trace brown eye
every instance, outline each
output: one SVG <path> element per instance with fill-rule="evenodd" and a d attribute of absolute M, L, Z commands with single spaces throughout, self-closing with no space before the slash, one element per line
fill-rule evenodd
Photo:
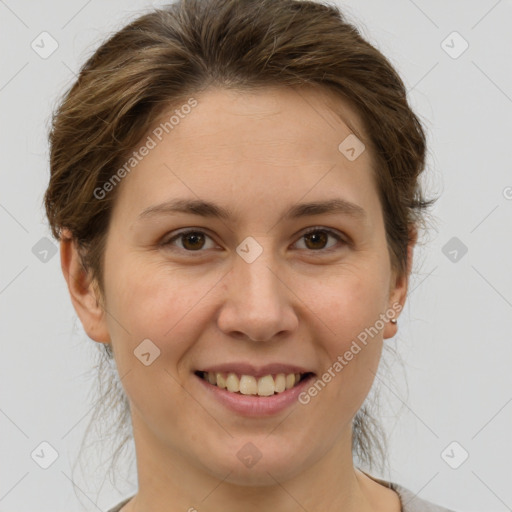
<path fill-rule="evenodd" d="M 328 247 L 329 238 L 334 239 L 339 243 L 346 244 L 342 237 L 335 232 L 331 230 L 320 228 L 315 228 L 302 235 L 301 240 L 304 240 L 305 244 L 305 248 L 314 251 L 328 251 L 332 249 L 336 246 L 336 243 L 332 244 Z"/>
<path fill-rule="evenodd" d="M 306 246 L 310 249 L 323 249 L 327 243 L 328 239 L 328 235 L 324 232 L 318 231 L 303 235 L 306 242 Z"/>
<path fill-rule="evenodd" d="M 215 244 L 212 242 L 209 247 L 204 247 L 207 245 L 207 241 L 212 239 L 202 231 L 194 230 L 190 230 L 179 233 L 166 241 L 161 245 L 174 249 L 177 241 L 181 242 L 181 247 L 179 244 L 176 248 L 189 252 L 201 252 L 202 249 L 212 248 Z"/>
<path fill-rule="evenodd" d="M 183 241 L 183 245 L 185 249 L 190 250 L 195 250 L 200 249 L 204 246 L 205 238 L 203 234 L 198 232 L 192 232 L 181 235 Z"/>

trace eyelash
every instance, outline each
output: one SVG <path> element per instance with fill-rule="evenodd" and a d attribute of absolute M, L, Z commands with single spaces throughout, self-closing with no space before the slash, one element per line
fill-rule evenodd
<path fill-rule="evenodd" d="M 173 242 L 189 234 L 202 234 L 211 239 L 213 238 L 200 229 L 188 229 L 178 233 L 160 244 L 165 247 L 172 247 Z M 320 232 L 324 232 L 331 236 L 344 245 L 348 245 L 348 242 L 336 232 L 328 228 L 320 227 L 314 227 L 309 229 L 300 236 L 299 240 L 309 234 Z M 301 249 L 313 253 L 329 253 L 336 250 L 336 246 L 325 249 L 316 249 L 318 250 L 310 249 Z M 177 247 L 170 250 L 178 249 L 177 250 L 191 254 L 205 252 L 205 249 L 199 249 L 195 251 Z"/>

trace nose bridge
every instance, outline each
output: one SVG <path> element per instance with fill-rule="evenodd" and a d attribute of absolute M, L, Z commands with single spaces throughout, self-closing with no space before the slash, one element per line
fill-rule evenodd
<path fill-rule="evenodd" d="M 253 303 L 263 303 L 268 300 L 268 305 L 278 299 L 281 291 L 279 288 L 280 283 L 276 276 L 276 269 L 277 267 L 275 259 L 272 254 L 270 249 L 265 249 L 257 259 L 249 263 L 245 260 L 239 261 L 235 264 L 236 269 L 234 269 L 236 278 L 245 288 L 247 298 Z"/>
<path fill-rule="evenodd" d="M 253 239 L 242 242 L 237 249 L 237 254 L 230 273 L 227 288 L 227 295 L 219 319 L 219 327 L 227 333 L 242 333 L 253 340 L 269 340 L 279 332 L 293 329 L 296 324 L 296 320 L 286 287 L 279 278 L 279 270 L 280 266 L 275 255 L 270 238 L 262 238 L 260 243 Z"/>
<path fill-rule="evenodd" d="M 279 301 L 281 292 L 280 288 L 280 284 L 275 274 L 278 266 L 276 259 L 271 237 L 261 237 L 258 241 L 252 237 L 247 237 L 237 248 L 237 253 L 239 257 L 234 264 L 233 272 L 233 277 L 237 282 L 236 287 L 245 292 L 245 300 L 248 301 L 253 308 L 261 308 L 267 305 L 267 309 L 276 306 Z"/>

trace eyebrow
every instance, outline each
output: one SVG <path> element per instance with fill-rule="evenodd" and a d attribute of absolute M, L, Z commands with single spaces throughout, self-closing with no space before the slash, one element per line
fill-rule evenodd
<path fill-rule="evenodd" d="M 192 214 L 204 217 L 229 220 L 234 217 L 233 212 L 229 209 L 208 201 L 197 199 L 175 199 L 146 208 L 138 216 L 139 221 L 158 215 L 170 215 L 179 213 Z M 289 220 L 304 217 L 325 214 L 341 214 L 362 220 L 366 219 L 366 212 L 361 206 L 343 199 L 336 198 L 330 200 L 302 203 L 291 206 L 284 214 L 280 220 Z"/>
<path fill-rule="evenodd" d="M 174 199 L 174 200 L 148 207 L 139 214 L 138 221 L 159 215 L 171 215 L 179 213 L 186 213 L 203 217 L 216 218 L 227 220 L 231 220 L 234 216 L 232 211 L 228 209 L 211 202 L 200 199 Z M 289 220 L 316 215 L 329 214 L 341 214 L 358 219 L 362 220 L 366 219 L 366 211 L 360 206 L 343 199 L 336 198 L 323 201 L 315 201 L 307 203 L 301 203 L 291 206 L 284 214 L 280 220 Z"/>

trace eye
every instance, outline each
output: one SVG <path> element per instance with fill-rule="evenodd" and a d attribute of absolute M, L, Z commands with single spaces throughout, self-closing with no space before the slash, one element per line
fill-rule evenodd
<path fill-rule="evenodd" d="M 326 247 L 329 238 L 334 238 L 337 242 L 341 242 L 343 244 L 347 243 L 343 238 L 334 231 L 325 228 L 319 227 L 314 227 L 309 230 L 301 236 L 301 240 L 305 240 L 305 248 L 315 251 L 329 251 L 337 244 L 331 244 L 330 246 Z"/>
<path fill-rule="evenodd" d="M 191 229 L 192 230 L 183 231 L 177 234 L 163 242 L 162 245 L 166 247 L 169 246 L 173 246 L 175 241 L 179 240 L 183 244 L 177 248 L 190 252 L 199 252 L 203 249 L 213 248 L 212 245 L 215 246 L 211 237 L 202 231 Z M 209 248 L 205 240 L 210 240 L 212 244 L 211 243 Z"/>
<path fill-rule="evenodd" d="M 162 246 L 172 248 L 176 247 L 175 242 L 179 242 L 178 249 L 188 252 L 202 252 L 203 249 L 212 249 L 216 246 L 211 237 L 204 232 L 198 229 L 189 229 L 178 233 L 162 242 Z M 336 243 L 327 246 L 330 237 L 339 243 L 346 244 L 347 242 L 336 232 L 327 228 L 315 227 L 310 229 L 300 237 L 300 241 L 304 240 L 305 245 L 302 249 L 319 252 L 320 251 L 331 251 L 336 245 Z"/>

